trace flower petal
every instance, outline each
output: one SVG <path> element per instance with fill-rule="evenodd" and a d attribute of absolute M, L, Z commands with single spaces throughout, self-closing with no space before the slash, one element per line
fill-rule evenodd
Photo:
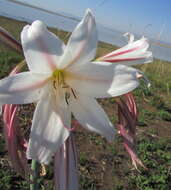
<path fill-rule="evenodd" d="M 99 104 L 97 102 L 95 99 L 81 95 L 80 95 L 76 97 L 78 98 L 71 98 L 69 104 L 70 109 L 71 109 L 74 116 L 84 128 L 102 135 L 103 136 L 107 138 L 107 140 L 112 141 L 114 137 L 115 132 L 114 128 L 112 124 L 108 118 L 106 114 Z"/>
<path fill-rule="evenodd" d="M 72 33 L 72 34 L 65 49 L 65 51 L 63 57 L 61 58 L 59 67 L 62 69 L 68 66 L 70 67 L 71 66 L 76 67 L 78 63 L 79 64 L 83 64 L 90 61 L 95 57 L 97 44 L 97 33 L 96 28 L 95 19 L 90 10 L 88 8 L 87 10 L 84 17 L 81 22 L 80 22 Z"/>
<path fill-rule="evenodd" d="M 49 75 L 47 74 L 34 74 L 30 72 L 24 72 L 11 76 L 7 77 L 1 80 L 0 81 L 0 103 L 3 104 L 24 104 L 36 102 L 40 98 L 41 94 L 41 88 L 47 83 Z"/>
<path fill-rule="evenodd" d="M 134 42 L 134 35 L 131 33 L 128 32 L 122 35 L 125 37 L 128 37 L 128 44 Z"/>
<path fill-rule="evenodd" d="M 116 65 L 111 63 L 103 62 L 91 62 L 93 63 L 88 63 L 86 64 L 71 70 L 67 73 L 65 79 L 66 79 L 66 83 L 72 87 L 70 88 L 72 88 L 81 93 L 90 96 L 98 98 L 109 97 L 119 96 L 121 95 L 129 92 L 136 88 L 139 84 L 139 82 L 137 76 L 138 71 L 136 69 L 122 65 Z"/>
<path fill-rule="evenodd" d="M 152 57 L 152 52 L 146 50 L 149 48 L 149 44 L 147 39 L 143 37 L 139 40 L 135 41 L 133 41 L 134 38 L 131 34 L 130 37 L 131 35 L 129 43 L 125 46 L 110 53 L 98 59 L 98 60 L 103 61 L 115 63 L 118 63 L 128 65 L 134 65 L 139 64 L 148 63 L 152 62 L 153 58 Z"/>
<path fill-rule="evenodd" d="M 30 137 L 29 144 L 27 151 L 27 158 L 37 160 L 42 163 L 47 164 L 48 164 L 52 157 L 55 153 L 61 146 L 62 145 L 69 135 L 69 130 L 67 130 L 64 126 L 70 127 L 71 119 L 71 115 L 69 111 L 67 111 L 67 107 L 60 106 L 55 109 L 53 98 L 50 96 L 45 96 L 45 97 L 41 99 L 37 106 L 34 114 Z"/>
<path fill-rule="evenodd" d="M 28 66 L 31 71 L 38 72 L 49 72 L 53 71 L 56 67 L 59 60 L 59 58 L 63 53 L 64 45 L 62 41 L 56 36 L 52 33 L 48 31 L 46 27 L 42 22 L 37 20 L 33 22 L 31 26 L 29 25 L 25 26 L 21 34 L 21 40 L 24 53 Z"/>
<path fill-rule="evenodd" d="M 77 158 L 77 153 L 75 145 L 75 142 L 73 138 L 73 134 L 72 133 L 68 139 L 67 139 L 63 145 L 57 152 L 55 155 L 54 166 L 54 173 L 55 189 L 60 190 L 65 190 L 63 189 L 72 190 L 77 190 L 79 189 L 78 180 Z"/>

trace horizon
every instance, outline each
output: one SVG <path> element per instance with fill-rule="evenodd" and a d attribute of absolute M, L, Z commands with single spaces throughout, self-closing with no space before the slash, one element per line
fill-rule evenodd
<path fill-rule="evenodd" d="M 0 0 L 0 14 L 8 17 L 18 19 L 16 20 L 26 21 L 30 23 L 34 20 L 38 19 L 41 20 L 47 24 L 47 26 L 56 28 L 71 32 L 75 27 L 84 14 L 86 10 L 82 10 L 82 15 L 79 15 L 75 12 L 70 13 L 67 9 L 63 9 L 61 6 L 61 10 L 56 11 L 56 10 L 41 6 L 35 3 L 33 4 L 24 0 L 21 2 L 18 0 Z M 133 33 L 136 39 L 140 38 L 143 36 L 147 37 L 150 41 L 151 47 L 154 57 L 162 60 L 171 61 L 171 41 L 165 41 L 162 37 L 164 33 L 165 26 L 164 25 L 160 31 L 157 35 L 150 36 L 147 31 L 152 25 L 148 25 L 145 30 L 140 33 L 136 32 L 137 31 L 122 30 L 118 28 L 112 28 L 105 23 L 101 22 L 97 17 L 96 21 L 97 23 L 97 27 L 99 35 L 99 39 L 100 41 L 115 45 L 120 47 L 126 44 L 128 40 L 122 35 L 127 32 Z M 96 18 L 97 13 L 92 10 Z M 35 1 L 38 3 L 40 0 Z M 48 0 L 43 0 L 46 1 Z M 106 0 L 109 1 L 111 0 Z"/>
<path fill-rule="evenodd" d="M 84 14 L 86 8 L 90 8 L 95 15 L 96 21 L 106 27 L 123 32 L 129 32 L 134 33 L 140 35 L 144 35 L 151 38 L 158 39 L 165 42 L 171 43 L 171 20 L 170 1 L 168 0 L 157 0 L 159 1 L 152 0 L 148 1 L 148 0 L 141 1 L 141 4 L 135 0 L 117 0 L 114 2 L 111 0 L 93 0 L 95 1 L 87 0 L 74 0 L 74 7 L 72 1 L 68 1 L 64 0 L 63 1 L 55 0 L 44 0 L 44 4 L 42 4 L 42 0 L 15 0 L 16 2 L 25 3 L 39 7 L 57 13 L 62 11 L 68 14 L 74 15 L 76 17 L 82 18 Z M 3 0 L 3 2 L 11 2 L 14 0 Z M 107 9 L 107 14 L 105 13 Z"/>

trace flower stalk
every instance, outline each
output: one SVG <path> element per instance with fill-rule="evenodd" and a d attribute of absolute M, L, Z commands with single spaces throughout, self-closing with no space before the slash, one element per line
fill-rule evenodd
<path fill-rule="evenodd" d="M 32 170 L 30 177 L 31 184 L 30 185 L 30 190 L 38 190 L 39 188 L 39 180 L 38 182 L 39 176 L 39 169 L 40 165 L 39 164 L 36 160 L 32 160 L 31 167 L 31 172 Z"/>
<path fill-rule="evenodd" d="M 22 47 L 19 41 L 16 40 L 9 32 L 4 29 L 5 28 L 0 27 L 0 41 L 9 48 L 13 50 L 22 55 L 23 55 L 23 52 Z"/>

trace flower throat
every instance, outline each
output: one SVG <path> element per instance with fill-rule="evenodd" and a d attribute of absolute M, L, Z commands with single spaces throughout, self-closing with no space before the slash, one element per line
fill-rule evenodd
<path fill-rule="evenodd" d="M 65 95 L 65 100 L 68 105 L 69 103 L 68 101 L 70 97 L 70 93 L 72 93 L 72 95 L 73 95 L 75 99 L 77 99 L 76 92 L 71 88 L 70 87 L 70 86 L 65 83 L 64 76 L 64 71 L 56 69 L 53 73 L 53 86 L 56 90 L 58 87 L 65 88 L 63 89 L 69 89 L 67 90 L 66 90 Z"/>

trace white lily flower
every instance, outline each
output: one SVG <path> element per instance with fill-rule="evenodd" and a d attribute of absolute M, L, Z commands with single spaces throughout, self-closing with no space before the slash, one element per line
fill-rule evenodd
<path fill-rule="evenodd" d="M 53 155 L 69 136 L 69 131 L 71 124 L 71 112 L 80 123 L 85 128 L 98 133 L 105 137 L 110 141 L 114 138 L 114 129 L 106 114 L 94 98 L 119 96 L 135 89 L 139 84 L 137 74 L 137 70 L 123 65 L 115 65 L 105 62 L 90 62 L 95 56 L 97 44 L 97 36 L 95 20 L 90 10 L 87 10 L 85 16 L 75 29 L 72 34 L 66 47 L 64 43 L 53 34 L 47 30 L 46 26 L 40 21 L 36 21 L 29 25 L 25 26 L 21 34 L 22 45 L 29 71 L 17 74 L 0 80 L 0 101 L 4 104 L 25 104 L 34 102 L 38 102 L 34 113 L 30 137 L 27 153 L 28 158 L 37 160 L 43 163 L 47 164 Z"/>
<path fill-rule="evenodd" d="M 124 36 L 128 36 L 129 40 L 128 39 L 128 44 L 123 47 L 120 48 L 111 52 L 104 56 L 99 58 L 98 60 L 100 61 L 104 61 L 114 63 L 118 63 L 123 64 L 129 66 L 140 64 L 149 63 L 153 61 L 152 52 L 150 51 L 148 51 L 149 46 L 148 39 L 144 37 L 141 38 L 141 39 L 134 41 L 134 35 L 129 33 L 125 33 Z"/>

